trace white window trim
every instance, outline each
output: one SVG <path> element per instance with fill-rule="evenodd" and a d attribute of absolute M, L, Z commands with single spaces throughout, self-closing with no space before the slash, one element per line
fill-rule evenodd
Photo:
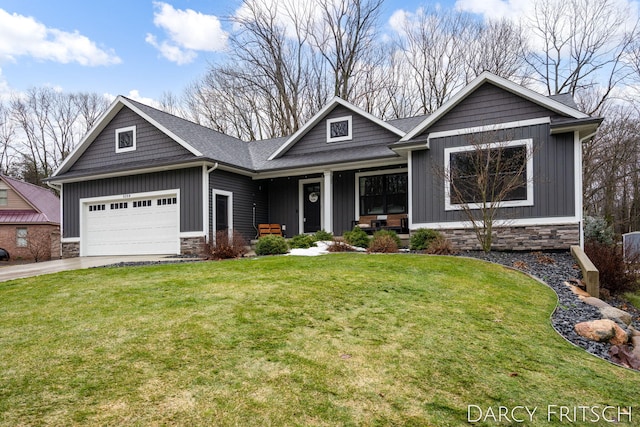
<path fill-rule="evenodd" d="M 226 191 L 222 190 L 214 189 L 212 191 L 212 213 L 211 211 L 212 218 L 213 240 L 214 242 L 217 231 L 216 227 L 217 215 L 216 196 L 218 195 L 228 197 L 227 209 L 228 227 L 228 234 L 231 239 L 234 227 L 233 222 L 233 192 Z"/>
<path fill-rule="evenodd" d="M 298 181 L 299 193 L 298 200 L 299 204 L 298 208 L 299 216 L 298 220 L 299 234 L 304 234 L 305 217 L 304 206 L 304 184 L 319 183 L 320 185 L 320 196 L 319 200 L 321 204 L 320 213 L 321 216 L 320 221 L 321 219 L 320 229 L 323 230 L 325 229 L 325 209 L 323 205 L 325 202 L 325 191 L 324 184 L 326 178 L 322 177 L 315 178 L 301 179 Z"/>
<path fill-rule="evenodd" d="M 352 117 L 350 114 L 349 116 L 339 117 L 340 118 L 327 119 L 326 124 L 327 139 L 327 143 L 332 143 L 339 142 L 348 141 L 352 140 L 353 135 L 352 124 Z M 348 123 L 348 134 L 345 136 L 331 138 L 331 123 L 341 122 L 346 120 Z"/>
<path fill-rule="evenodd" d="M 136 125 L 127 127 L 116 129 L 115 134 L 115 147 L 116 153 L 122 153 L 126 152 L 135 151 L 137 146 L 136 129 Z M 128 132 L 132 130 L 133 138 L 132 147 L 120 148 L 119 145 L 119 137 L 120 133 Z"/>
<path fill-rule="evenodd" d="M 385 175 L 401 173 L 408 173 L 408 167 L 406 168 L 388 169 L 363 172 L 355 174 L 355 216 L 354 220 L 358 220 L 360 216 L 360 184 L 359 186 L 360 177 L 368 176 Z M 411 179 L 408 174 L 408 199 L 411 199 L 410 186 Z M 408 201 L 409 205 L 407 207 L 408 210 L 407 215 L 411 212 L 411 204 L 409 200 Z"/>
<path fill-rule="evenodd" d="M 533 169 L 533 138 L 492 143 L 482 144 L 478 146 L 471 145 L 447 148 L 444 149 L 444 165 L 445 175 L 449 177 L 451 153 L 468 152 L 478 149 L 491 149 L 501 147 L 526 146 L 527 156 L 526 174 L 527 180 L 526 184 L 527 198 L 523 200 L 503 201 L 498 204 L 498 208 L 533 206 L 534 202 Z M 445 179 L 444 185 L 445 203 L 445 211 L 450 211 L 461 210 L 468 206 L 471 209 L 482 209 L 482 204 L 477 203 L 461 204 L 451 203 L 450 184 L 449 179 Z"/>

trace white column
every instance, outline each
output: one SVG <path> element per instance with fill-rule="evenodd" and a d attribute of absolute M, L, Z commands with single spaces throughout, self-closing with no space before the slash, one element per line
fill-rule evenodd
<path fill-rule="evenodd" d="M 333 220 L 332 216 L 333 208 L 333 187 L 332 183 L 333 171 L 324 171 L 324 183 L 323 206 L 323 218 L 324 220 L 323 229 L 328 232 L 333 232 Z"/>

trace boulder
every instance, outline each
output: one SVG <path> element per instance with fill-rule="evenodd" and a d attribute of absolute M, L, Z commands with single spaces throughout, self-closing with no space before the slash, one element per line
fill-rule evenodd
<path fill-rule="evenodd" d="M 631 343 L 633 346 L 633 354 L 640 359 L 640 336 L 639 336 L 636 335 L 631 337 Z"/>
<path fill-rule="evenodd" d="M 588 297 L 592 296 L 584 290 L 579 287 L 568 282 L 565 282 L 565 285 L 568 286 L 571 291 L 575 294 L 579 296 Z"/>
<path fill-rule="evenodd" d="M 610 319 L 628 326 L 632 321 L 632 316 L 627 312 L 611 306 L 606 307 L 599 308 L 603 318 Z"/>
<path fill-rule="evenodd" d="M 581 300 L 585 303 L 596 307 L 599 308 L 611 307 L 609 304 L 601 300 L 601 299 L 589 296 L 590 297 L 580 297 Z"/>
<path fill-rule="evenodd" d="M 574 328 L 579 335 L 591 340 L 599 342 L 609 342 L 614 345 L 625 344 L 628 340 L 628 336 L 626 332 L 612 320 L 608 319 L 600 319 L 600 320 L 577 323 Z"/>

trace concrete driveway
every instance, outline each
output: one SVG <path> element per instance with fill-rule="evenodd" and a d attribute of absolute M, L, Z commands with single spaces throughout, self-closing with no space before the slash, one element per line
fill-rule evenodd
<path fill-rule="evenodd" d="M 155 262 L 160 261 L 171 262 L 175 262 L 177 258 L 171 258 L 170 255 L 143 255 L 139 256 L 110 256 L 88 257 L 80 257 L 17 265 L 9 265 L 4 267 L 0 267 L 0 282 L 22 278 L 38 276 L 40 275 L 65 271 L 90 268 L 126 262 Z"/>

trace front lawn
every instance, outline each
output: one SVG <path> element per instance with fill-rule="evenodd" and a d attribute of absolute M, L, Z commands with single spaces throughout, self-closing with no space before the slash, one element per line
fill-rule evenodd
<path fill-rule="evenodd" d="M 414 255 L 339 254 L 320 257 L 283 257 L 126 268 L 92 269 L 0 283 L 0 424 L 5 425 L 202 425 L 276 426 L 287 425 L 370 425 L 467 426 L 469 404 L 482 409 L 523 406 L 538 409 L 529 425 L 556 425 L 558 420 L 547 421 L 547 405 L 630 407 L 640 402 L 640 374 L 609 364 L 568 343 L 553 330 L 549 318 L 557 300 L 552 290 L 520 273 L 476 260 Z M 490 419 L 473 425 L 502 425 Z"/>

